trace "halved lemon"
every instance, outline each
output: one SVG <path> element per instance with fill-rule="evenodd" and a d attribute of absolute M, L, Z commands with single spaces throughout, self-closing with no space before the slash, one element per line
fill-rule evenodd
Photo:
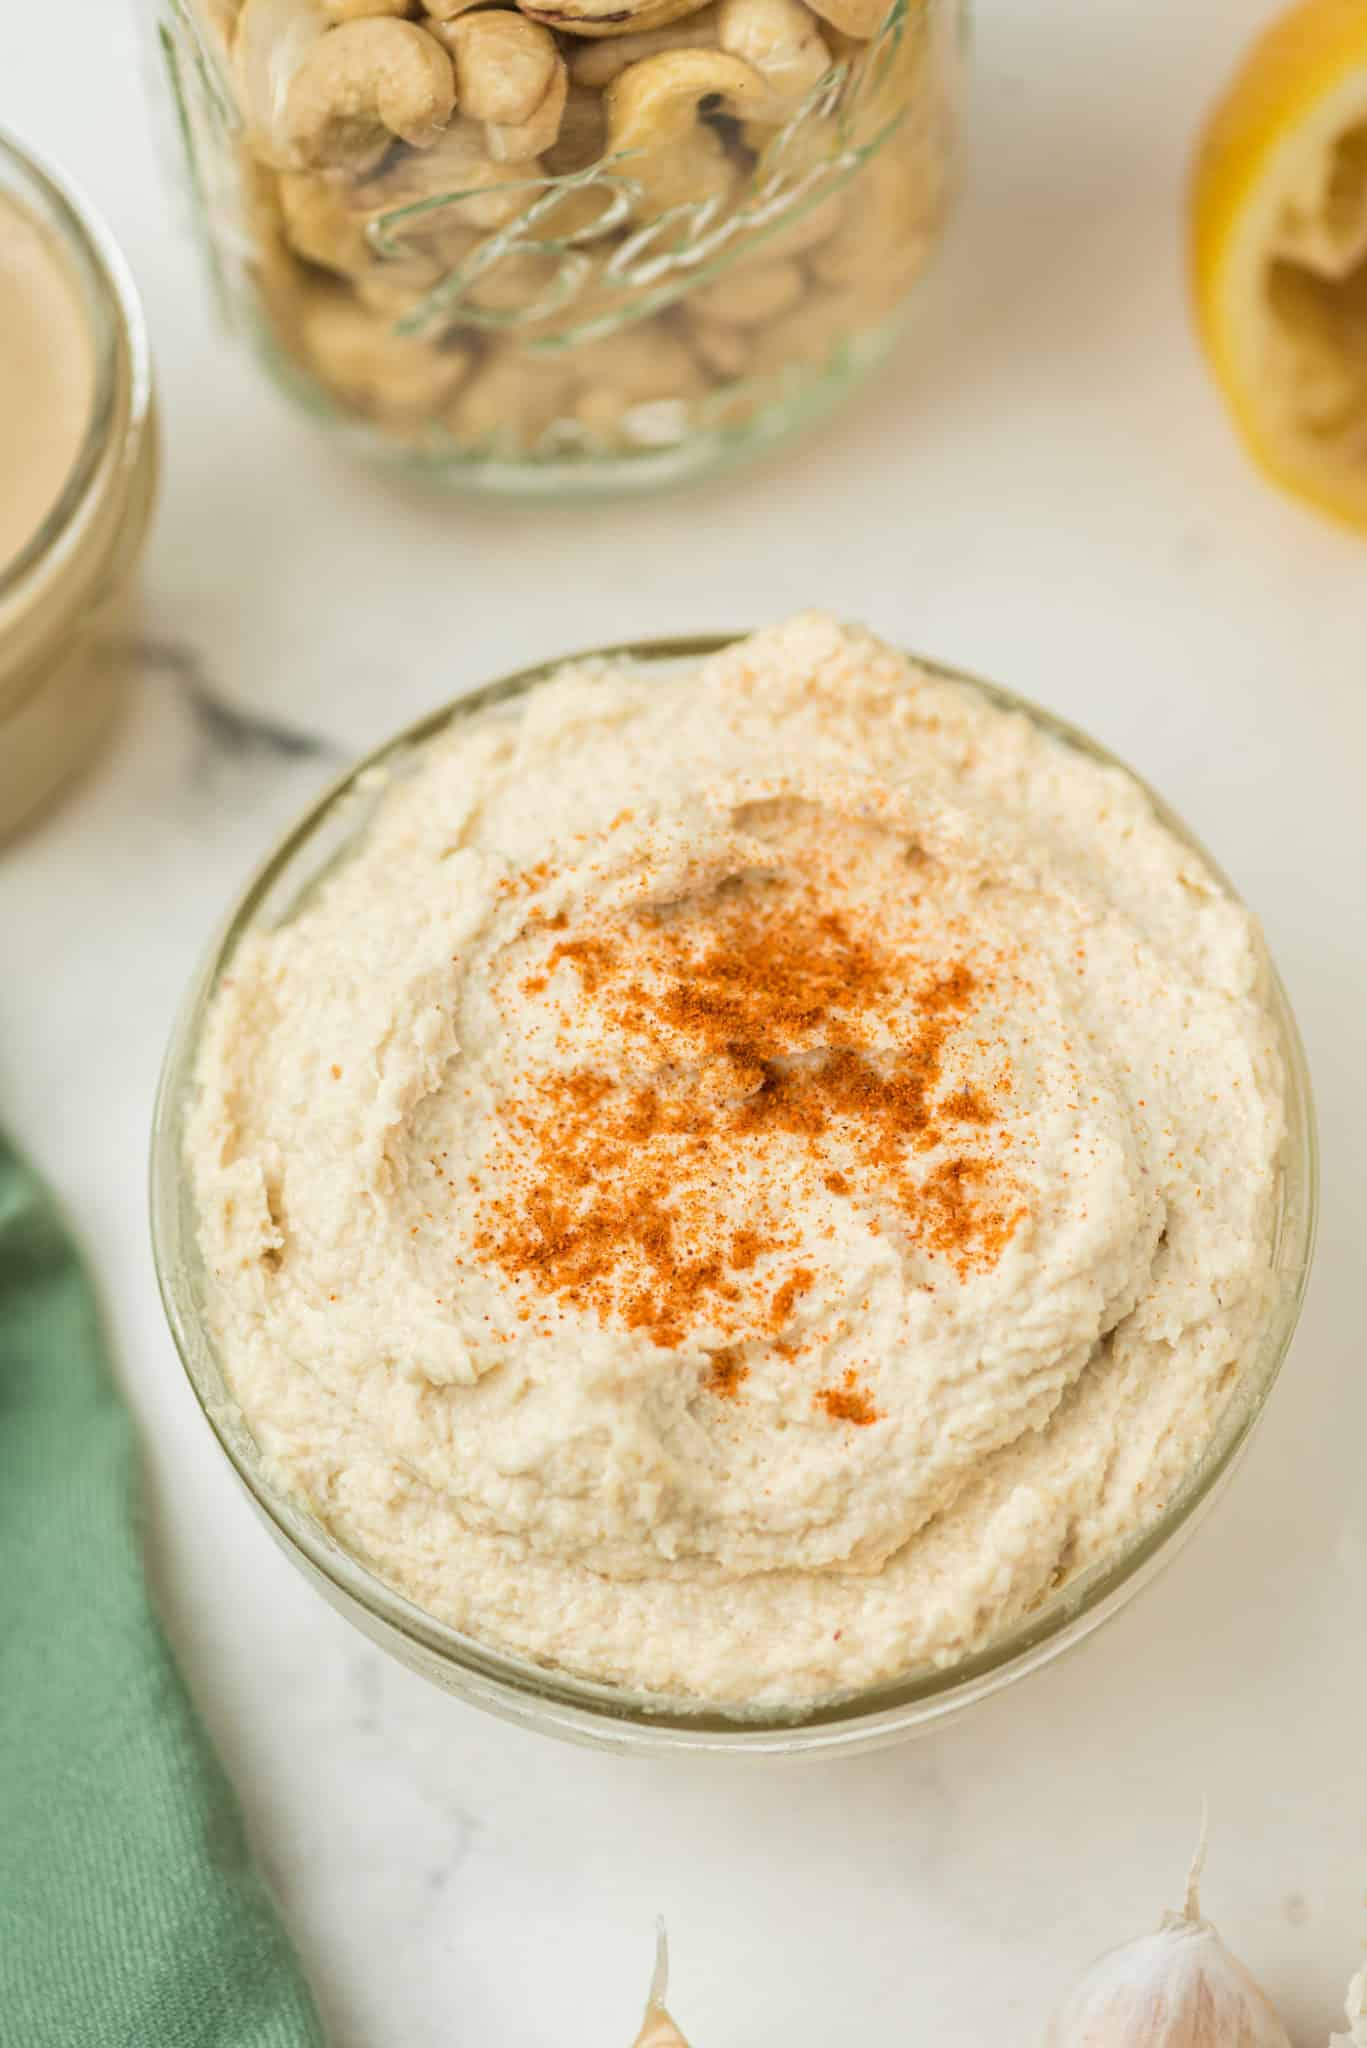
<path fill-rule="evenodd" d="M 1201 336 L 1236 423 L 1256 459 L 1277 482 L 1335 516 L 1367 532 L 1367 0 L 1301 0 L 1257 42 L 1210 119 L 1195 163 L 1190 212 L 1192 281 Z"/>

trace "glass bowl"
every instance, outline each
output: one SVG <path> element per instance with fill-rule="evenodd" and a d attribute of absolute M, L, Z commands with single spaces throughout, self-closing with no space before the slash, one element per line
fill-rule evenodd
<path fill-rule="evenodd" d="M 1287 1127 L 1273 1255 L 1279 1285 L 1264 1327 L 1210 1443 L 1174 1498 L 1125 1548 L 1063 1586 L 1022 1624 L 947 1668 L 922 1668 L 875 1687 L 783 1711 L 731 1709 L 630 1692 L 541 1666 L 471 1638 L 418 1609 L 337 1542 L 301 1499 L 289 1497 L 265 1475 L 257 1446 L 229 1391 L 207 1328 L 193 1198 L 183 1166 L 184 1131 L 207 1004 L 245 934 L 289 919 L 326 872 L 354 846 L 387 790 L 414 766 L 427 742 L 460 721 L 496 717 L 562 665 L 566 656 L 488 685 L 431 714 L 364 758 L 322 794 L 261 867 L 229 915 L 181 1006 L 164 1065 L 154 1119 L 151 1188 L 154 1251 L 165 1310 L 190 1383 L 223 1451 L 273 1534 L 328 1600 L 381 1647 L 452 1694 L 504 1718 L 560 1736 L 623 1751 L 682 1750 L 784 1754 L 867 1750 L 939 1724 L 1078 1645 L 1153 1580 L 1194 1530 L 1228 1481 L 1266 1405 L 1297 1322 L 1311 1264 L 1316 1213 L 1317 1155 L 1310 1081 L 1294 1016 L 1274 970 L 1270 988 L 1287 1076 Z M 1011 693 L 933 661 L 919 661 L 924 670 L 980 693 L 992 705 L 1024 714 L 1053 737 L 1104 765 L 1124 766 L 1084 734 Z M 734 636 L 702 636 L 593 650 L 595 657 L 629 660 L 660 676 L 697 663 Z M 1168 807 L 1143 784 L 1159 818 L 1229 885 L 1205 850 Z"/>

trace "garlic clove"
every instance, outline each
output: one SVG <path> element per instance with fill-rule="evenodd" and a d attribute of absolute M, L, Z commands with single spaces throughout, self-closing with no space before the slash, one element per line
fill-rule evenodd
<path fill-rule="evenodd" d="M 1199 1876 L 1205 1848 L 1203 1838 L 1189 1877 L 1184 1910 L 1166 1914 L 1158 1930 L 1107 1953 L 1091 1968 L 1061 2007 L 1046 2035 L 1045 2048 L 1291 2048 L 1288 2036 L 1269 1999 L 1199 1911 Z"/>
<path fill-rule="evenodd" d="M 1333 2034 L 1328 2048 L 1367 2048 L 1367 1965 L 1357 1973 L 1350 1985 L 1345 2003 L 1345 2013 L 1350 2023 L 1350 2031 L 1346 2034 Z"/>
<path fill-rule="evenodd" d="M 688 2048 L 688 2044 L 664 2006 L 668 1982 L 668 1946 L 666 1929 L 662 1920 L 658 1927 L 655 1965 L 643 2023 L 633 2048 Z"/>
<path fill-rule="evenodd" d="M 1110 1952 L 1093 1967 L 1062 2007 L 1046 2037 L 1046 2048 L 1290 2048 L 1289 2037 L 1264 1993 L 1207 1922 L 1189 1920 L 1184 1914 L 1168 1914 L 1157 1932 Z"/>
<path fill-rule="evenodd" d="M 688 2044 L 667 2012 L 662 2008 L 648 2009 L 645 2021 L 634 2048 L 688 2048 Z"/>

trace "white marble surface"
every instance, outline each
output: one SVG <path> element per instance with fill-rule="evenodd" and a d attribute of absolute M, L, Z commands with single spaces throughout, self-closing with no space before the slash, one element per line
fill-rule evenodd
<path fill-rule="evenodd" d="M 61 7 L 0 7 L 0 110 L 97 193 L 144 284 L 168 427 L 166 495 L 146 574 L 144 676 L 119 743 L 60 816 L 0 859 L 0 1110 L 66 1195 L 102 1275 L 123 1377 L 146 1434 L 157 1580 L 195 1691 L 231 1765 L 339 2048 L 608 2048 L 633 2036 L 657 1910 L 674 1930 L 679 2011 L 700 2048 L 903 2041 L 958 2048 L 1033 2041 L 1051 1998 L 1093 1951 L 1143 1928 L 1177 1894 L 1203 1792 L 1212 1805 L 1208 1906 L 1283 2003 L 1299 2048 L 1320 2048 L 1367 1924 L 1367 1375 L 1363 1366 L 1362 1160 L 1367 1154 L 1367 550 L 1261 488 L 1236 450 L 1195 355 L 1183 308 L 1175 223 L 1188 136 L 1261 0 L 979 0 L 970 191 L 917 333 L 889 375 L 814 441 L 742 479 L 659 501 L 581 510 L 416 503 L 344 467 L 213 332 L 180 204 L 159 182 L 126 7 L 74 0 Z M 160 1318 L 142 1192 L 150 1099 L 174 1003 L 209 928 L 250 864 L 331 764 L 227 738 L 187 708 L 186 678 L 349 752 L 452 692 L 531 658 L 608 638 L 754 622 L 815 598 L 1025 691 L 1083 722 L 1152 777 L 1199 829 L 1261 910 L 1306 1033 L 1324 1119 L 1324 1226 L 1311 1303 L 1268 1421 L 1229 1498 L 1170 1573 L 1081 1653 L 919 1745 L 829 1766 L 631 1764 L 544 1742 L 465 1711 L 382 1659 L 322 1605 L 250 1518 L 191 1401 Z"/>

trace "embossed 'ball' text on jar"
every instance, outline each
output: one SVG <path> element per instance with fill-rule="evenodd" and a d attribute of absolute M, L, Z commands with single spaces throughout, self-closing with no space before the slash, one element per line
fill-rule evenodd
<path fill-rule="evenodd" d="M 962 0 L 521 0 L 149 0 L 221 306 L 287 390 L 354 444 L 462 488 L 532 492 L 651 485 L 698 473 L 777 439 L 825 412 L 889 351 L 945 215 L 952 169 Z"/>

